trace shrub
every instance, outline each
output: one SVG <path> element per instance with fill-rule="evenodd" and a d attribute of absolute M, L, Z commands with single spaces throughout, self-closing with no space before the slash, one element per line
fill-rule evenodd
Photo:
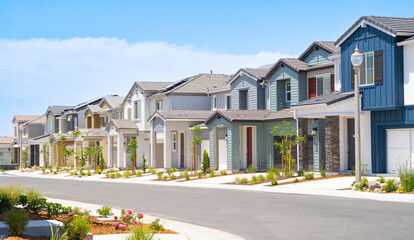
<path fill-rule="evenodd" d="M 21 207 L 26 207 L 28 203 L 28 199 L 26 195 L 21 195 L 19 198 L 18 202 L 17 203 L 17 204 L 23 206 Z"/>
<path fill-rule="evenodd" d="M 53 174 L 55 174 L 55 176 L 58 172 L 56 169 L 54 172 L 53 170 Z"/>
<path fill-rule="evenodd" d="M 353 166 L 351 169 L 351 175 L 355 175 L 355 171 Z"/>
<path fill-rule="evenodd" d="M 6 171 L 7 170 L 1 169 L 0 172 L 5 173 Z"/>
<path fill-rule="evenodd" d="M 150 240 L 154 239 L 154 234 L 152 233 L 147 229 L 140 227 L 134 227 L 129 234 L 125 239 L 128 240 Z"/>
<path fill-rule="evenodd" d="M 183 177 L 187 182 L 190 178 L 190 174 L 189 176 L 188 171 L 185 171 L 183 174 Z"/>
<path fill-rule="evenodd" d="M 388 180 L 387 180 L 385 185 L 384 185 L 382 189 L 386 192 L 392 192 L 397 190 L 397 188 L 394 183 L 394 179 L 390 179 Z"/>
<path fill-rule="evenodd" d="M 105 173 L 105 176 L 108 178 L 110 178 L 110 173 L 106 172 L 108 173 Z"/>
<path fill-rule="evenodd" d="M 142 176 L 143 172 L 141 171 L 137 171 L 137 174 L 136 172 L 135 176 L 140 177 Z"/>
<path fill-rule="evenodd" d="M 201 178 L 202 178 L 203 172 L 201 171 L 197 173 L 198 177 Z"/>
<path fill-rule="evenodd" d="M 278 182 L 275 180 L 271 182 L 272 187 L 273 186 L 278 185 Z"/>
<path fill-rule="evenodd" d="M 398 171 L 400 179 L 401 185 L 401 191 L 404 192 L 408 192 L 413 191 L 414 187 L 414 170 L 412 169 L 411 168 L 408 161 L 406 161 L 405 164 L 403 164 L 398 167 Z"/>
<path fill-rule="evenodd" d="M 160 223 L 160 219 L 158 218 L 156 219 L 152 222 L 151 222 L 149 226 L 150 228 L 150 229 L 158 231 L 164 231 L 164 227 L 163 224 Z"/>
<path fill-rule="evenodd" d="M 258 183 L 259 181 L 256 175 L 253 175 L 251 178 L 250 183 Z"/>
<path fill-rule="evenodd" d="M 298 172 L 298 176 L 304 176 L 304 172 L 303 169 L 300 169 Z"/>
<path fill-rule="evenodd" d="M 86 236 L 90 231 L 91 227 L 91 223 L 88 216 L 76 216 L 67 222 L 65 222 L 65 231 L 67 231 L 68 239 L 84 239 Z"/>
<path fill-rule="evenodd" d="M 9 210 L 5 215 L 6 219 L 5 223 L 9 226 L 9 230 L 12 236 L 20 236 L 25 230 L 29 222 L 29 217 L 27 213 L 23 210 L 19 210 L 17 211 Z"/>
<path fill-rule="evenodd" d="M 11 208 L 12 210 L 12 204 L 7 196 L 8 195 L 6 195 L 2 193 L 0 193 L 0 214 L 2 214 L 10 210 Z"/>
<path fill-rule="evenodd" d="M 44 209 L 46 205 L 46 199 L 44 198 L 36 198 L 38 199 L 33 199 L 33 200 L 28 202 L 27 208 L 32 211 L 32 212 L 36 214 L 40 211 Z"/>
<path fill-rule="evenodd" d="M 355 182 L 353 183 L 354 187 L 354 189 L 359 191 L 363 191 L 367 190 L 368 186 L 368 179 L 366 178 L 362 178 L 360 183 L 359 184 L 355 184 Z"/>
<path fill-rule="evenodd" d="M 132 167 L 126 167 L 126 171 L 132 171 Z"/>
<path fill-rule="evenodd" d="M 208 154 L 206 150 L 204 150 L 203 154 L 203 158 L 202 162 L 201 171 L 205 174 L 206 174 L 209 168 L 210 159 Z"/>
<path fill-rule="evenodd" d="M 131 172 L 127 171 L 126 172 L 125 171 L 123 175 L 125 178 L 129 178 L 131 176 Z"/>
<path fill-rule="evenodd" d="M 39 191 L 33 188 L 29 190 L 26 193 L 27 198 L 28 202 L 32 201 L 36 199 L 42 198 L 43 196 Z"/>
<path fill-rule="evenodd" d="M 159 180 L 160 179 L 161 180 L 163 176 L 164 173 L 161 171 L 162 172 L 157 172 L 156 174 Z"/>
<path fill-rule="evenodd" d="M 62 205 L 59 203 L 46 203 L 45 207 L 46 207 L 47 214 L 48 218 L 51 218 L 53 216 L 57 217 L 62 211 Z"/>
<path fill-rule="evenodd" d="M 266 179 L 271 180 L 275 179 L 276 177 L 275 173 L 269 171 L 268 173 L 267 171 L 266 178 Z"/>
<path fill-rule="evenodd" d="M 23 193 L 24 189 L 22 186 L 12 184 L 0 189 L 0 194 L 5 194 L 9 199 L 13 207 L 16 205 L 20 197 Z"/>
<path fill-rule="evenodd" d="M 304 176 L 306 180 L 310 180 L 315 178 L 314 177 L 313 173 L 308 173 L 310 174 L 307 174 Z"/>
<path fill-rule="evenodd" d="M 89 169 L 86 174 L 87 176 L 91 176 L 91 171 Z"/>
<path fill-rule="evenodd" d="M 247 184 L 249 182 L 248 178 L 244 177 L 236 177 L 236 183 L 239 184 Z"/>
<path fill-rule="evenodd" d="M 279 177 L 280 176 L 280 172 L 279 169 L 275 168 L 269 168 L 268 172 L 272 172 L 277 176 L 275 177 Z"/>
<path fill-rule="evenodd" d="M 385 183 L 385 180 L 383 176 L 379 176 L 378 180 L 377 178 L 376 180 L 381 183 Z"/>
<path fill-rule="evenodd" d="M 220 173 L 220 175 L 227 175 L 227 171 L 225 170 L 221 170 Z"/>
<path fill-rule="evenodd" d="M 102 170 L 99 169 L 95 172 L 99 175 L 102 174 Z"/>
<path fill-rule="evenodd" d="M 175 167 L 170 170 L 173 172 L 178 172 L 178 169 Z"/>
<path fill-rule="evenodd" d="M 321 168 L 320 173 L 322 178 L 325 178 L 326 176 L 326 170 L 322 169 Z"/>
<path fill-rule="evenodd" d="M 58 225 L 56 228 L 56 229 L 55 233 L 52 226 L 49 222 L 50 226 L 51 234 L 50 240 L 66 240 L 67 238 L 67 231 L 64 232 L 62 228 L 61 230 L 61 226 Z M 62 232 L 63 232 L 61 236 L 60 233 Z"/>
<path fill-rule="evenodd" d="M 69 175 L 73 176 L 77 175 L 77 172 L 75 171 L 73 171 L 69 173 L 71 174 Z"/>
<path fill-rule="evenodd" d="M 253 165 L 249 165 L 246 170 L 247 173 L 253 173 L 254 171 Z"/>
<path fill-rule="evenodd" d="M 113 214 L 111 210 L 112 210 L 111 207 L 107 206 L 103 206 L 95 211 L 101 216 L 105 217 L 112 216 Z"/>
<path fill-rule="evenodd" d="M 296 178 L 292 181 L 295 183 L 298 183 L 299 182 L 298 178 Z"/>
<path fill-rule="evenodd" d="M 157 174 L 156 170 L 152 168 L 151 168 L 149 172 L 154 175 Z"/>
<path fill-rule="evenodd" d="M 144 173 L 146 173 L 146 171 L 148 168 L 147 160 L 146 159 L 145 154 L 143 154 L 143 162 L 141 168 Z"/>
<path fill-rule="evenodd" d="M 164 175 L 162 178 L 164 181 L 168 180 L 169 176 L 168 175 Z"/>
<path fill-rule="evenodd" d="M 214 177 L 215 176 L 215 172 L 213 168 L 210 168 L 208 169 L 209 177 Z"/>
<path fill-rule="evenodd" d="M 176 180 L 177 179 L 176 175 L 173 174 L 169 176 L 169 179 L 172 180 Z"/>

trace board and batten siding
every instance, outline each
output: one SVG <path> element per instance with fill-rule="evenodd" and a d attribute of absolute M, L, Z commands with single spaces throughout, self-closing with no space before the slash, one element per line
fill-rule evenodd
<path fill-rule="evenodd" d="M 265 89 L 261 86 L 259 82 L 245 75 L 241 75 L 235 80 L 231 84 L 231 109 L 235 110 L 239 110 L 240 108 L 239 95 L 239 91 L 247 90 L 247 110 L 263 110 L 266 108 L 265 93 Z"/>
<path fill-rule="evenodd" d="M 364 28 L 360 28 L 353 33 L 350 37 L 341 44 L 341 65 L 342 73 L 341 92 L 350 92 L 354 91 L 351 85 L 351 67 L 350 57 L 353 53 L 357 45 L 361 53 L 371 52 L 377 50 L 383 50 L 383 83 L 360 87 L 363 92 L 362 96 L 362 110 L 371 110 L 393 108 L 403 106 L 404 102 L 403 59 L 403 47 L 396 46 L 396 42 L 400 41 L 399 37 L 395 38 L 377 29 L 368 25 Z"/>

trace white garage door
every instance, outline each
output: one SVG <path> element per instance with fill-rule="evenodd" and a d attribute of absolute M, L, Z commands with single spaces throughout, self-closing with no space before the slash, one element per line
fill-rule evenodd
<path fill-rule="evenodd" d="M 390 128 L 387 132 L 387 172 L 392 173 L 397 173 L 400 165 L 404 164 L 408 159 L 409 166 L 412 166 L 412 162 L 414 151 L 414 129 L 401 129 L 395 130 Z"/>

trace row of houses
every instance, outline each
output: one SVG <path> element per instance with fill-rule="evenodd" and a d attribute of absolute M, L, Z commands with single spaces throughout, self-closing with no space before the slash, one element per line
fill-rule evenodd
<path fill-rule="evenodd" d="M 136 165 L 141 166 L 143 155 L 153 168 L 190 168 L 192 154 L 190 146 L 193 137 L 191 131 L 196 125 L 201 128 L 202 141 L 197 150 L 199 162 L 204 149 L 209 153 L 211 167 L 218 170 L 225 169 L 232 172 L 242 171 L 251 165 L 258 170 L 274 167 L 281 168 L 281 155 L 273 144 L 277 138 L 271 133 L 273 128 L 285 121 L 296 127 L 298 136 L 306 137 L 307 141 L 299 144 L 293 151 L 293 157 L 297 160 L 299 169 L 318 171 L 323 168 L 330 172 L 350 171 L 355 166 L 354 75 L 350 57 L 357 46 L 364 58 L 360 73 L 361 112 L 361 156 L 363 167 L 374 173 L 394 172 L 406 159 L 412 167 L 414 152 L 414 18 L 405 18 L 362 16 L 336 41 L 315 41 L 297 58 L 281 58 L 269 68 L 242 68 L 232 75 L 204 73 L 173 82 L 135 82 L 125 96 L 111 95 L 98 98 L 73 106 L 50 106 L 45 114 L 37 116 L 15 116 L 13 120 L 14 135 L 9 149 L 12 163 L 19 163 L 21 147 L 30 146 L 30 165 L 42 166 L 43 148 L 47 148 L 47 162 L 51 165 L 63 165 L 63 158 L 58 150 L 62 135 L 66 137 L 64 141 L 67 148 L 78 149 L 85 146 L 100 145 L 104 150 L 104 158 L 108 167 L 124 168 L 131 165 L 126 148 L 131 139 L 136 138 L 138 145 Z M 78 129 L 82 134 L 73 134 Z"/>

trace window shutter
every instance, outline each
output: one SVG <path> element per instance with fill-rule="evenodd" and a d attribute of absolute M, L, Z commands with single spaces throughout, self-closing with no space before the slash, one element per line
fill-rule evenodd
<path fill-rule="evenodd" d="M 383 50 L 376 50 L 378 51 L 374 51 L 374 73 L 375 77 L 374 82 L 376 84 L 382 84 L 383 82 Z"/>
<path fill-rule="evenodd" d="M 308 81 L 308 95 L 309 99 L 317 97 L 316 96 L 316 79 L 315 77 L 313 78 L 309 78 Z"/>
<path fill-rule="evenodd" d="M 331 92 L 334 92 L 335 90 L 335 79 L 334 74 L 331 74 L 330 78 L 331 82 Z"/>
<path fill-rule="evenodd" d="M 352 66 L 352 63 L 351 66 L 351 88 L 354 88 L 355 78 L 355 72 Z"/>

